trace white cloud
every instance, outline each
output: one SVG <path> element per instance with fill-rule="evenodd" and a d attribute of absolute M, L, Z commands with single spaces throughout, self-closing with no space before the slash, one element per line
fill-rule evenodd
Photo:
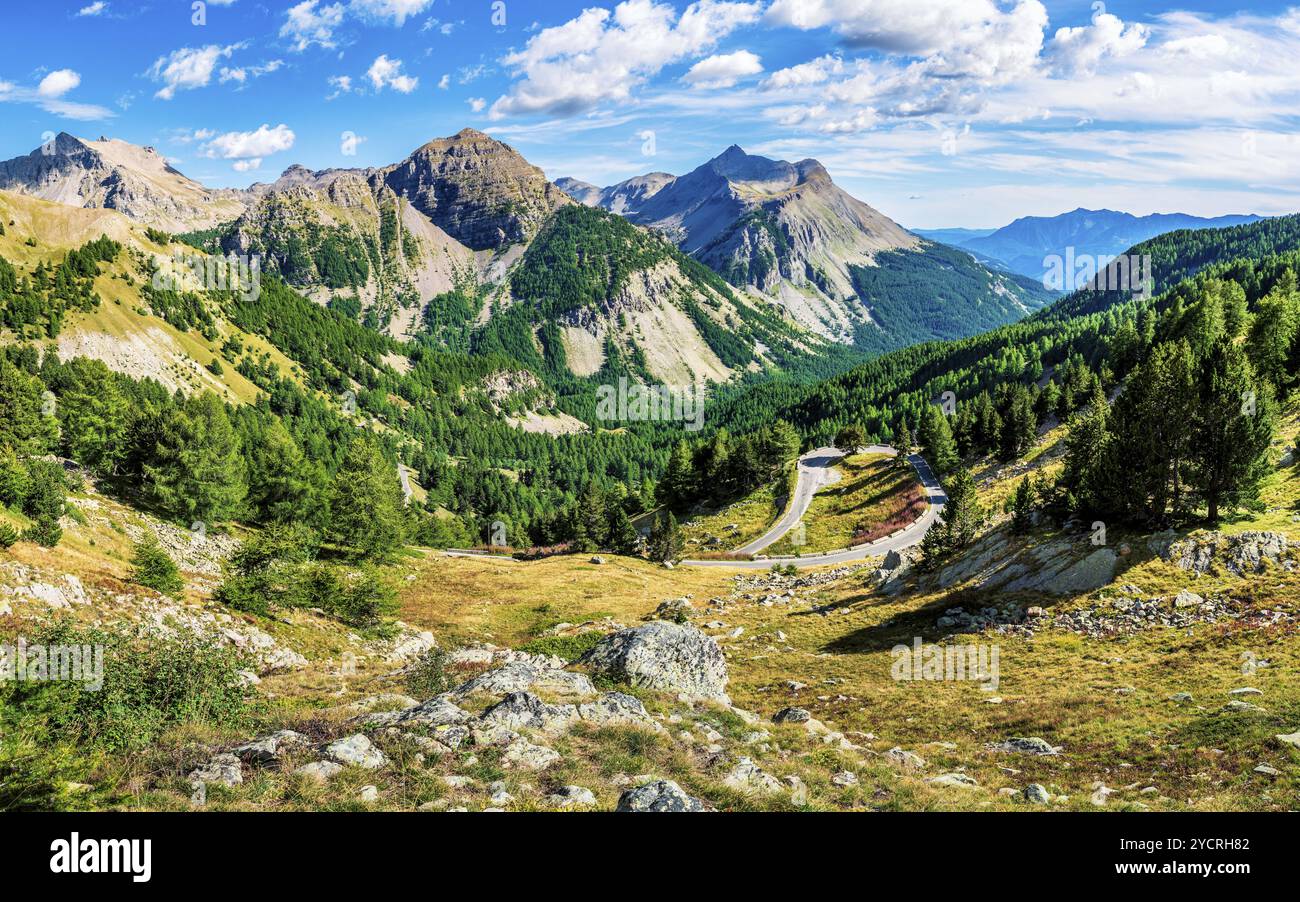
<path fill-rule="evenodd" d="M 523 50 L 509 53 L 501 62 L 519 78 L 508 93 L 493 104 L 490 116 L 495 119 L 518 114 L 571 115 L 589 110 L 604 102 L 629 101 L 633 91 L 670 64 L 694 58 L 708 52 L 737 28 L 758 21 L 763 5 L 759 2 L 725 2 L 721 0 L 696 0 L 678 16 L 673 6 L 653 0 L 624 0 L 613 9 L 588 8 L 567 23 L 540 31 L 531 38 Z"/>
<path fill-rule="evenodd" d="M 292 148 L 296 137 L 294 132 L 282 123 L 274 127 L 264 124 L 254 131 L 225 133 L 217 136 L 208 141 L 204 155 L 210 158 L 236 161 L 235 166 L 239 172 L 259 167 L 263 157 Z"/>
<path fill-rule="evenodd" d="M 387 86 L 400 93 L 409 94 L 418 88 L 418 77 L 401 74 L 402 60 L 390 60 L 385 54 L 381 54 L 372 64 L 366 74 L 371 83 L 376 91 L 380 91 Z"/>
<path fill-rule="evenodd" d="M 808 62 L 779 70 L 771 74 L 764 82 L 765 87 L 777 89 L 804 87 L 823 83 L 844 71 L 844 62 L 839 56 L 827 55 Z"/>
<path fill-rule="evenodd" d="M 237 160 L 232 164 L 232 168 L 238 172 L 245 172 L 259 169 L 263 160 L 259 158 L 252 158 L 244 160 Z"/>
<path fill-rule="evenodd" d="M 97 1 L 81 8 L 77 13 L 77 17 L 93 17 L 98 16 L 104 12 L 107 8 L 108 4 L 102 0 L 95 0 Z"/>
<path fill-rule="evenodd" d="M 325 99 L 332 100 L 343 94 L 351 93 L 353 89 L 352 77 L 345 75 L 338 76 L 332 76 L 328 78 L 328 83 L 334 88 L 334 92 Z"/>
<path fill-rule="evenodd" d="M 438 82 L 438 88 L 441 90 L 448 90 L 450 86 L 451 80 L 450 74 L 444 74 Z"/>
<path fill-rule="evenodd" d="M 290 39 L 293 51 L 302 52 L 314 44 L 328 49 L 335 47 L 334 31 L 342 24 L 345 10 L 341 2 L 318 7 L 319 0 L 304 0 L 287 10 L 286 20 L 279 33 L 280 37 Z"/>
<path fill-rule="evenodd" d="M 230 58 L 234 51 L 241 48 L 242 44 L 224 46 L 210 45 L 200 48 L 182 48 L 156 60 L 148 73 L 154 80 L 163 82 L 165 86 L 155 93 L 156 98 L 171 100 L 178 90 L 195 89 L 209 84 L 218 60 L 225 58 Z"/>
<path fill-rule="evenodd" d="M 471 98 L 467 101 L 473 113 L 481 113 L 486 108 L 487 104 L 486 100 L 482 98 Z"/>
<path fill-rule="evenodd" d="M 42 97 L 51 98 L 58 98 L 76 88 L 81 82 L 81 76 L 71 69 L 59 69 L 46 75 L 39 84 L 37 91 Z"/>
<path fill-rule="evenodd" d="M 683 81 L 697 88 L 708 89 L 728 88 L 734 86 L 741 78 L 761 73 L 763 68 L 760 58 L 746 49 L 729 54 L 711 56 L 695 64 L 683 77 Z"/>
<path fill-rule="evenodd" d="M 102 106 L 65 100 L 63 96 L 80 85 L 80 77 L 75 71 L 63 69 L 47 74 L 35 88 L 19 86 L 11 82 L 0 80 L 0 102 L 33 104 L 51 115 L 81 121 L 95 121 L 113 118 L 115 114 Z"/>
<path fill-rule="evenodd" d="M 242 85 L 250 78 L 257 78 L 277 71 L 285 65 L 282 60 L 275 59 L 259 66 L 235 67 L 236 68 L 222 67 L 219 74 L 219 82 L 224 83 L 233 81 Z"/>
<path fill-rule="evenodd" d="M 1041 49 L 1048 14 L 1040 0 L 1018 0 L 1010 8 L 989 0 L 776 0 L 766 13 L 769 23 L 808 30 L 830 27 L 851 46 L 922 58 L 933 75 L 944 77 L 975 77 L 987 80 L 1009 80 L 1033 67 Z"/>
<path fill-rule="evenodd" d="M 1104 57 L 1125 57 L 1139 50 L 1146 45 L 1150 30 L 1142 24 L 1126 24 L 1113 14 L 1103 13 L 1094 17 L 1090 26 L 1059 28 L 1047 49 L 1048 56 L 1060 69 L 1068 73 L 1092 74 Z"/>
<path fill-rule="evenodd" d="M 351 0 L 350 11 L 365 19 L 389 22 L 398 27 L 402 26 L 407 19 L 422 12 L 432 4 L 432 0 Z"/>

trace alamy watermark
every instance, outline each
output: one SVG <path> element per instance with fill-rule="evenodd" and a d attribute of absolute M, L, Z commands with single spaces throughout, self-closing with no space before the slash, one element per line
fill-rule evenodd
<path fill-rule="evenodd" d="M 896 645 L 891 652 L 892 659 L 891 676 L 895 681 L 940 682 L 960 682 L 965 681 L 981 683 L 981 690 L 995 692 L 1000 684 L 1000 647 L 996 645 L 975 644 L 942 646 L 937 644 L 926 644 L 917 636 L 911 645 Z"/>
<path fill-rule="evenodd" d="M 596 415 L 599 420 L 607 422 L 682 422 L 688 432 L 702 430 L 706 391 L 703 385 L 676 388 L 664 385 L 645 385 L 621 376 L 616 384 L 605 384 L 598 386 Z"/>
<path fill-rule="evenodd" d="M 261 276 L 261 259 L 259 255 L 241 255 L 213 256 L 176 250 L 170 259 L 165 258 L 153 275 L 152 286 L 156 291 L 181 291 L 194 288 L 239 294 L 246 303 L 260 298 Z"/>
<path fill-rule="evenodd" d="M 103 688 L 104 670 L 104 645 L 46 645 L 28 642 L 20 636 L 15 643 L 0 643 L 0 682 L 81 682 L 88 691 L 98 691 Z"/>
<path fill-rule="evenodd" d="M 1071 292 L 1083 290 L 1102 291 L 1129 291 L 1136 299 L 1145 300 L 1154 290 L 1152 255 L 1103 255 L 1079 254 L 1074 247 L 1068 247 L 1064 256 L 1056 254 L 1046 255 L 1043 260 L 1044 274 L 1042 284 L 1046 290 Z"/>

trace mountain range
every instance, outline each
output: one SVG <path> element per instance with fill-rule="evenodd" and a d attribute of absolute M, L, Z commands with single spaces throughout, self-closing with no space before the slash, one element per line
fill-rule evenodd
<path fill-rule="evenodd" d="M 506 349 L 532 366 L 564 376 L 593 376 L 603 371 L 670 383 L 725 382 L 739 375 L 826 357 L 836 346 L 874 354 L 930 339 L 957 338 L 1013 321 L 1043 306 L 1052 295 L 1030 280 L 990 269 L 966 254 L 914 234 L 840 188 L 816 159 L 790 163 L 747 154 L 736 145 L 682 177 L 654 172 L 602 190 L 570 179 L 554 183 L 513 148 L 473 129 L 426 143 L 401 161 L 384 167 L 315 170 L 291 165 L 277 180 L 241 191 L 208 189 L 184 176 L 155 151 L 105 137 L 93 142 L 63 133 L 31 154 L 0 164 L 0 189 L 84 208 L 109 209 L 214 253 L 259 254 L 264 268 L 307 296 L 398 338 L 427 334 L 455 348 Z"/>
<path fill-rule="evenodd" d="M 999 229 L 949 229 L 915 230 L 917 234 L 966 250 L 990 265 L 1036 279 L 1042 279 L 1046 269 L 1044 258 L 1055 255 L 1065 258 L 1071 248 L 1076 259 L 1085 255 L 1093 257 L 1115 257 L 1142 242 L 1166 233 L 1184 229 L 1224 228 L 1259 221 L 1262 217 L 1251 214 L 1204 218 L 1181 213 L 1157 214 L 1139 217 L 1123 211 L 1078 209 L 1054 217 L 1023 217 Z"/>
<path fill-rule="evenodd" d="M 929 338 L 958 337 L 964 327 L 1007 323 L 1043 305 L 1051 296 L 1035 284 L 988 270 L 965 254 L 951 254 L 933 242 L 917 236 L 837 186 L 823 165 L 811 159 L 793 163 L 754 156 L 735 146 L 681 177 L 655 171 L 602 189 L 569 177 L 556 182 L 578 202 L 604 209 L 663 234 L 740 289 L 778 307 L 802 327 L 831 340 L 879 351 Z"/>

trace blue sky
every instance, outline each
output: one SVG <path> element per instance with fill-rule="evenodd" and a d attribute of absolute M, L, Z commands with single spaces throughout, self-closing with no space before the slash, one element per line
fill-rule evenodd
<path fill-rule="evenodd" d="M 304 2 L 152 0 L 50 0 L 6 6 L 0 57 L 0 159 L 32 151 L 51 130 L 93 138 L 104 135 L 155 146 L 188 175 L 214 187 L 272 180 L 292 162 L 312 167 L 382 165 L 399 160 L 426 141 L 472 125 L 511 143 L 554 178 L 566 174 L 604 185 L 647 171 L 685 172 L 734 143 L 771 157 L 821 159 L 842 186 L 909 227 L 998 226 L 1020 215 L 1053 215 L 1080 206 L 1203 214 L 1296 212 L 1300 205 L 1300 10 L 1284 3 L 1152 2 L 1021 0 L 579 0 L 308 0 Z"/>

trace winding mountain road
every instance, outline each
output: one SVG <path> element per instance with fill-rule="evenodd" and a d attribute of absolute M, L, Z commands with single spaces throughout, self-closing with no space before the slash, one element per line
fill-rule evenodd
<path fill-rule="evenodd" d="M 875 557 L 917 545 L 942 512 L 947 499 L 942 487 L 929 465 L 920 455 L 910 455 L 909 459 L 927 492 L 928 507 L 924 514 L 909 526 L 890 536 L 850 549 L 823 554 L 773 558 L 751 561 L 720 560 L 716 561 L 684 560 L 678 566 L 716 567 L 742 569 L 768 569 L 777 564 L 792 564 L 803 567 L 832 565 Z M 778 541 L 804 517 L 817 491 L 836 480 L 832 467 L 844 457 L 844 453 L 832 448 L 821 448 L 800 457 L 794 495 L 786 512 L 771 530 L 758 539 L 737 550 L 737 554 L 756 554 Z M 872 446 L 864 449 L 865 453 L 898 455 L 896 450 L 886 446 Z"/>

